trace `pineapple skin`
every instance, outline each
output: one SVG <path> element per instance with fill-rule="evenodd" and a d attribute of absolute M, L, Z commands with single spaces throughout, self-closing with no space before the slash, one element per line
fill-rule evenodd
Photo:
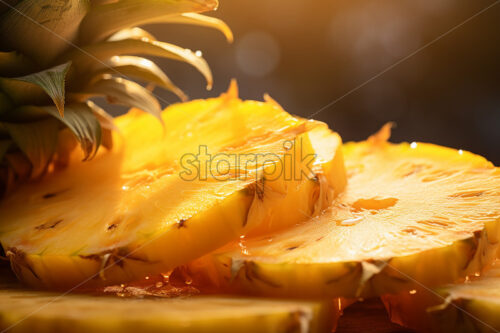
<path fill-rule="evenodd" d="M 459 281 L 469 275 L 479 272 L 496 259 L 500 237 L 500 220 L 497 213 L 491 212 L 492 216 L 483 217 L 484 226 L 469 236 L 429 250 L 409 255 L 397 256 L 390 258 L 341 262 L 307 263 L 306 259 L 299 263 L 269 262 L 256 256 L 252 258 L 252 246 L 247 246 L 248 256 L 233 248 L 229 252 L 218 253 L 206 260 L 213 260 L 216 267 L 217 277 L 211 279 L 231 292 L 286 297 L 345 297 L 349 298 L 364 297 L 371 297 L 417 289 L 422 285 L 431 287 Z M 428 144 L 418 143 L 418 150 L 423 154 L 440 158 L 465 159 L 471 164 L 472 170 L 486 168 L 494 175 L 490 180 L 496 183 L 500 171 L 482 157 L 465 152 L 459 153 L 455 150 Z M 350 171 L 349 164 L 353 152 L 370 153 L 381 143 L 375 143 L 371 141 L 358 143 L 348 143 L 344 145 L 344 155 Z M 411 149 L 409 144 L 394 145 L 396 151 Z M 284 241 L 283 249 L 296 244 L 289 244 Z M 311 239 L 318 237 L 316 233 Z"/>

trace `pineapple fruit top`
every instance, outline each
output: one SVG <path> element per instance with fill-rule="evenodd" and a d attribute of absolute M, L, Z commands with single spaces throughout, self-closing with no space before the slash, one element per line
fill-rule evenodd
<path fill-rule="evenodd" d="M 229 251 L 214 256 L 223 281 L 231 281 L 230 286 L 246 292 L 286 296 L 292 295 L 305 297 L 324 296 L 364 297 L 412 289 L 417 285 L 434 286 L 455 281 L 467 275 L 480 271 L 483 266 L 495 258 L 500 236 L 500 170 L 482 157 L 465 152 L 423 143 L 403 144 L 391 144 L 385 141 L 388 137 L 388 127 L 367 141 L 359 143 L 348 143 L 343 147 L 349 177 L 347 187 L 323 214 L 312 218 L 309 222 L 282 232 L 242 242 Z"/>
<path fill-rule="evenodd" d="M 93 284 L 114 283 L 141 278 L 148 274 L 165 272 L 219 247 L 243 234 L 268 232 L 301 222 L 324 209 L 345 186 L 345 174 L 340 148 L 340 137 L 321 123 L 294 118 L 273 102 L 239 101 L 235 85 L 229 92 L 218 98 L 190 102 L 169 107 L 162 114 L 163 127 L 154 117 L 133 110 L 118 119 L 114 151 L 100 153 L 90 162 L 81 162 L 79 151 L 75 152 L 68 168 L 48 175 L 44 180 L 24 186 L 2 202 L 0 209 L 0 241 L 9 257 L 18 276 L 32 285 L 66 289 L 81 283 Z M 211 154 L 214 160 L 204 163 L 206 154 Z M 272 159 L 264 161 L 256 157 L 264 154 Z M 304 160 L 310 154 L 315 160 Z"/>
<path fill-rule="evenodd" d="M 62 1 L 45 0 L 15 0 L 0 2 L 0 193 L 9 192 L 20 182 L 41 177 L 52 163 L 63 165 L 69 152 L 79 143 L 86 159 L 92 159 L 101 144 L 110 149 L 112 143 L 109 139 L 113 128 L 112 119 L 105 111 L 87 99 L 97 96 L 106 97 L 109 102 L 137 108 L 160 117 L 160 104 L 152 92 L 130 79 L 136 79 L 171 91 L 181 99 L 186 101 L 186 96 L 157 65 L 143 56 L 154 56 L 168 58 L 188 63 L 197 69 L 206 79 L 208 89 L 212 84 L 212 75 L 207 63 L 197 52 L 157 40 L 149 33 L 137 26 L 153 23 L 189 24 L 218 29 L 225 35 L 228 41 L 232 42 L 232 33 L 223 21 L 197 13 L 214 9 L 219 5 L 216 0 L 69 0 Z"/>

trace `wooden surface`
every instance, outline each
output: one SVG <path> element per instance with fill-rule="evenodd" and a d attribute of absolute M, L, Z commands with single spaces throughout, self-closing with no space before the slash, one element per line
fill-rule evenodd
<path fill-rule="evenodd" d="M 336 332 L 341 333 L 367 333 L 371 332 L 378 333 L 415 333 L 412 331 L 390 322 L 382 302 L 378 298 L 350 305 L 344 312 L 344 314 L 340 319 Z"/>

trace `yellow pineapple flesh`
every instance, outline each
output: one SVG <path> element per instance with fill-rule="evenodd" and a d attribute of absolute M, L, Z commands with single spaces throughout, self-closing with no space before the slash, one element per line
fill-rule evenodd
<path fill-rule="evenodd" d="M 41 333 L 64 332 L 82 333 L 93 332 L 113 333 L 142 332 L 171 332 L 179 333 L 212 332 L 216 333 L 231 332 L 308 332 L 312 333 L 330 332 L 339 314 L 332 301 L 272 300 L 249 298 L 239 298 L 224 296 L 197 296 L 177 298 L 131 298 L 73 294 L 67 295 L 23 289 L 19 284 L 4 281 L 0 283 L 0 330 L 16 333 L 35 332 Z"/>
<path fill-rule="evenodd" d="M 349 177 L 346 189 L 323 215 L 311 218 L 309 222 L 282 232 L 259 237 L 235 244 L 232 250 L 213 255 L 218 277 L 211 280 L 241 292 L 271 295 L 311 297 L 326 296 L 365 297 L 413 289 L 417 285 L 433 286 L 456 281 L 467 275 L 480 271 L 483 266 L 494 259 L 500 235 L 500 170 L 482 157 L 465 152 L 423 143 L 392 144 L 385 141 L 390 132 L 386 129 L 362 143 L 348 143 L 343 147 Z"/>
<path fill-rule="evenodd" d="M 340 137 L 321 123 L 293 118 L 270 99 L 266 102 L 242 101 L 237 98 L 237 89 L 234 85 L 228 93 L 216 98 L 171 106 L 162 113 L 163 126 L 154 117 L 134 110 L 116 120 L 115 148 L 109 152 L 101 152 L 90 162 L 81 163 L 77 152 L 67 169 L 50 173 L 44 180 L 28 184 L 3 201 L 0 210 L 0 241 L 18 277 L 30 285 L 58 289 L 118 283 L 143 278 L 146 274 L 165 272 L 217 248 L 245 234 L 268 232 L 299 223 L 324 208 L 343 187 L 345 183 Z M 202 162 L 197 170 L 192 165 L 201 148 L 228 161 L 205 169 Z M 272 154 L 271 162 L 252 162 L 258 154 Z M 310 154 L 316 156 L 309 166 L 302 159 Z M 289 172 L 297 172 L 301 177 L 288 177 Z M 235 163 L 231 156 L 237 156 L 242 159 Z"/>

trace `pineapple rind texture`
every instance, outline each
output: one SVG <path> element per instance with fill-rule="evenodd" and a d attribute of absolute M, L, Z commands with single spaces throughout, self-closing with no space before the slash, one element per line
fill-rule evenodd
<path fill-rule="evenodd" d="M 64 295 L 29 290 L 10 284 L 0 284 L 0 330 L 18 333 L 33 332 L 46 333 L 58 331 L 79 333 L 94 332 L 116 333 L 137 332 L 173 332 L 178 333 L 211 332 L 216 333 L 231 332 L 304 332 L 315 333 L 330 332 L 337 314 L 331 301 L 273 300 L 208 296 L 197 296 L 182 298 L 141 299 L 68 294 Z"/>
<path fill-rule="evenodd" d="M 196 52 L 156 40 L 152 35 L 137 26 L 150 23 L 195 25 L 220 30 L 230 43 L 233 37 L 230 28 L 219 19 L 197 13 L 217 9 L 217 0 L 134 0 L 108 1 L 70 0 L 63 1 L 41 0 L 20 1 L 10 1 L 2 5 L 2 17 L 0 21 L 0 42 L 3 52 L 0 52 L 0 134 L 8 146 L 8 154 L 0 154 L 0 195 L 12 192 L 20 182 L 39 178 L 56 166 L 64 167 L 66 156 L 76 146 L 63 141 L 77 141 L 90 160 L 101 145 L 107 148 L 111 147 L 110 139 L 112 130 L 101 115 L 106 113 L 88 100 L 93 97 L 106 97 L 108 102 L 137 108 L 157 116 L 161 113 L 160 104 L 152 92 L 131 80 L 136 79 L 169 90 L 184 101 L 188 98 L 167 76 L 159 67 L 146 58 L 129 56 L 136 54 L 160 56 L 186 62 L 201 72 L 207 81 L 208 89 L 212 84 L 212 74 L 205 60 Z M 65 128 L 70 130 L 74 136 L 67 136 L 63 140 L 51 140 L 58 137 L 57 133 Z M 39 121 L 54 121 L 55 126 L 37 131 Z M 30 140 L 24 139 L 32 132 Z"/>
<path fill-rule="evenodd" d="M 347 188 L 332 205 L 331 210 L 305 224 L 280 233 L 250 240 L 207 258 L 214 261 L 219 275 L 211 279 L 232 292 L 297 297 L 329 296 L 334 297 L 368 297 L 414 289 L 422 285 L 429 287 L 455 282 L 479 271 L 495 259 L 500 235 L 500 192 L 500 170 L 481 157 L 465 152 L 428 144 L 391 144 L 374 137 L 366 142 L 344 144 L 344 155 L 349 176 Z"/>
<path fill-rule="evenodd" d="M 343 189 L 346 179 L 341 156 L 341 138 L 319 122 L 299 120 L 286 113 L 275 103 L 238 100 L 234 88 L 219 98 L 191 102 L 170 106 L 161 115 L 167 131 L 153 117 L 135 110 L 117 119 L 116 148 L 109 152 L 101 152 L 91 161 L 82 164 L 78 150 L 71 156 L 68 168 L 48 175 L 42 182 L 24 185 L 0 205 L 0 240 L 18 277 L 31 286 L 59 289 L 67 289 L 79 286 L 101 286 L 139 279 L 149 274 L 165 272 L 218 248 L 244 235 L 259 234 L 280 230 L 320 213 Z M 250 159 L 260 154 L 270 154 L 293 164 L 282 169 L 276 168 L 277 174 L 267 173 L 268 164 L 233 164 L 212 174 L 206 179 L 197 178 L 183 179 L 181 175 L 186 165 L 181 165 L 183 157 L 199 152 L 200 147 L 205 147 L 209 154 L 225 153 Z M 215 178 L 225 172 L 231 175 L 240 172 L 242 176 L 225 180 Z M 317 155 L 312 167 L 301 160 L 312 153 Z M 298 172 L 299 178 L 287 178 L 288 171 Z M 290 149 L 289 144 L 301 149 Z"/>

